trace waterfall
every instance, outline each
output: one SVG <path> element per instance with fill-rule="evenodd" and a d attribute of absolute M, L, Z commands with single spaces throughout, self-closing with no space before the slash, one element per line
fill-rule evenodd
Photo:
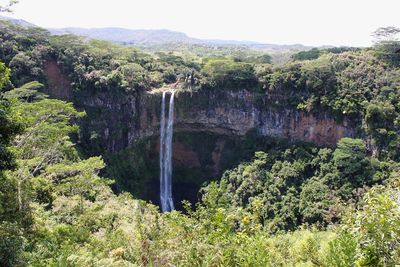
<path fill-rule="evenodd" d="M 164 184 L 165 183 L 164 174 L 164 164 L 165 164 L 164 160 L 165 156 L 164 157 L 165 137 L 165 98 L 166 92 L 163 92 L 162 97 L 161 109 L 160 126 L 160 198 L 161 210 L 164 211 L 164 207 L 166 207 Z"/>
<path fill-rule="evenodd" d="M 174 206 L 172 196 L 172 148 L 173 126 L 173 122 L 174 96 L 175 92 L 173 91 L 171 95 L 169 106 L 168 121 L 166 125 L 165 118 L 165 106 L 166 92 L 163 92 L 162 99 L 161 108 L 160 131 L 160 192 L 161 212 L 167 212 L 173 210 Z"/>

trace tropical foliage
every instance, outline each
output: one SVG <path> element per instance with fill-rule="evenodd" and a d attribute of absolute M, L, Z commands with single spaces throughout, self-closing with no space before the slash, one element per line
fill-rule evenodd
<path fill-rule="evenodd" d="M 397 40 L 381 41 L 373 48 L 314 51 L 295 55 L 291 62 L 283 66 L 270 65 L 268 56 L 209 57 L 194 62 L 173 53 L 144 53 L 136 49 L 94 40 L 89 41 L 73 36 L 51 36 L 45 29 L 23 28 L 2 22 L 0 32 L 0 99 L 0 266 L 344 266 L 396 266 L 400 260 L 400 211 L 399 207 L 400 173 L 399 159 L 400 77 L 396 51 L 390 49 Z M 77 124 L 87 114 L 76 109 L 82 97 L 90 97 L 91 93 L 107 91 L 130 96 L 160 87 L 182 83 L 189 74 L 197 81 L 193 90 L 248 90 L 259 96 L 266 96 L 266 104 L 312 112 L 328 111 L 337 120 L 354 124 L 359 138 L 342 138 L 334 147 L 324 147 L 311 144 L 291 143 L 283 147 L 276 143 L 273 149 L 259 149 L 251 160 L 243 161 L 224 173 L 220 179 L 204 186 L 199 192 L 200 200 L 196 203 L 184 202 L 184 210 L 161 214 L 156 206 L 134 198 L 129 192 L 116 194 L 113 190 L 113 180 L 103 176 L 105 164 L 101 156 L 88 157 L 78 140 L 82 135 Z M 62 100 L 51 98 L 46 93 L 53 93 L 59 82 L 69 82 L 63 89 L 72 91 Z M 132 177 L 140 190 L 141 177 Z"/>

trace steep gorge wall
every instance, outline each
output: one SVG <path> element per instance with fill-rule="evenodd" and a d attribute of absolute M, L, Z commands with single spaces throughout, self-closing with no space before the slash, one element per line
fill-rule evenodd
<path fill-rule="evenodd" d="M 323 112 L 313 114 L 291 109 L 282 108 L 271 104 L 265 95 L 251 93 L 245 90 L 239 91 L 217 91 L 204 90 L 197 92 L 181 92 L 176 95 L 175 108 L 175 123 L 174 128 L 175 132 L 205 132 L 230 136 L 244 136 L 249 130 L 254 130 L 262 136 L 286 138 L 293 141 L 299 140 L 324 145 L 333 145 L 342 137 L 355 135 L 354 127 L 347 122 L 338 123 L 327 113 Z M 118 93 L 104 92 L 91 95 L 80 96 L 80 106 L 85 109 L 89 116 L 82 123 L 83 131 L 87 135 L 82 137 L 90 142 L 96 141 L 102 147 L 111 152 L 115 152 L 133 145 L 142 138 L 159 135 L 159 129 L 161 94 L 152 92 L 144 92 L 137 95 Z"/>
<path fill-rule="evenodd" d="M 244 90 L 239 91 L 225 90 L 201 90 L 197 92 L 180 91 L 176 94 L 173 151 L 173 194 L 178 210 L 183 199 L 194 203 L 198 200 L 199 189 L 208 181 L 219 178 L 225 170 L 233 168 L 240 162 L 248 160 L 253 156 L 255 151 L 266 149 L 280 145 L 281 140 L 272 140 L 266 137 L 276 137 L 293 141 L 301 140 L 323 145 L 333 145 L 343 136 L 356 136 L 355 126 L 345 120 L 341 123 L 336 122 L 327 112 L 308 113 L 289 108 L 283 103 L 285 99 L 280 96 L 254 93 Z M 86 155 L 103 155 L 107 164 L 104 175 L 115 179 L 114 189 L 118 191 L 130 191 L 135 197 L 150 200 L 157 205 L 159 201 L 159 140 L 161 95 L 160 89 L 150 92 L 128 93 L 116 88 L 102 91 L 87 89 L 73 92 L 67 76 L 63 75 L 55 61 L 50 61 L 45 64 L 44 72 L 49 86 L 46 92 L 52 97 L 73 101 L 78 109 L 86 112 L 87 116 L 79 121 L 80 126 L 79 139 L 80 147 Z"/>
<path fill-rule="evenodd" d="M 248 160 L 255 151 L 262 149 L 252 134 L 257 133 L 263 141 L 269 143 L 268 137 L 277 137 L 294 141 L 298 140 L 312 142 L 323 145 L 333 145 L 343 136 L 355 136 L 355 129 L 348 122 L 337 123 L 325 112 L 314 114 L 299 111 L 272 104 L 268 96 L 244 91 L 216 91 L 202 90 L 197 92 L 180 92 L 176 94 L 173 151 L 173 189 L 174 199 L 178 209 L 182 209 L 180 201 L 185 200 L 195 203 L 199 197 L 199 189 L 208 181 L 219 178 L 225 170 L 233 168 L 239 162 Z M 82 92 L 74 96 L 74 101 L 78 108 L 86 111 L 87 115 L 80 123 L 80 145 L 87 154 L 103 155 L 107 163 L 105 175 L 116 179 L 115 187 L 116 191 L 129 191 L 136 197 L 149 200 L 158 205 L 159 200 L 159 143 L 161 92 L 147 92 L 127 94 L 117 90 L 96 93 Z"/>

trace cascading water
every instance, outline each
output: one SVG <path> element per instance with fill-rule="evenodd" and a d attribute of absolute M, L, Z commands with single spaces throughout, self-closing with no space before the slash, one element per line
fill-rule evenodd
<path fill-rule="evenodd" d="M 163 92 L 162 97 L 161 109 L 160 126 L 160 199 L 161 209 L 163 212 L 166 206 L 164 185 L 165 181 L 164 174 L 165 173 L 164 168 L 165 163 L 164 159 L 165 155 L 164 156 L 165 138 L 165 98 L 166 92 Z"/>
<path fill-rule="evenodd" d="M 162 98 L 161 109 L 160 132 L 160 192 L 161 212 L 168 212 L 174 209 L 174 206 L 172 196 L 172 147 L 173 127 L 174 97 L 174 90 L 171 95 L 169 106 L 168 121 L 166 125 L 165 118 L 165 104 L 166 92 L 163 92 Z"/>

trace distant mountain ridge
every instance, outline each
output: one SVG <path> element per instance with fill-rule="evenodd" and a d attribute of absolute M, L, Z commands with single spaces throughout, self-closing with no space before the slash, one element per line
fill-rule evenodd
<path fill-rule="evenodd" d="M 72 34 L 86 36 L 90 38 L 105 40 L 123 44 L 157 44 L 173 42 L 192 43 L 205 43 L 202 40 L 189 37 L 184 33 L 163 29 L 150 30 L 140 29 L 128 29 L 115 27 L 99 28 L 72 28 L 60 28 L 62 29 L 50 28 L 48 29 L 51 33 L 56 35 L 67 34 Z"/>
<path fill-rule="evenodd" d="M 121 28 L 115 28 L 111 27 L 107 28 L 74 28 L 63 28 L 59 29 L 53 28 L 47 29 L 53 34 L 59 35 L 62 34 L 72 34 L 84 36 L 95 39 L 105 40 L 127 45 L 127 44 L 140 46 L 147 45 L 157 45 L 171 43 L 199 44 L 210 45 L 227 46 L 231 45 L 238 46 L 247 46 L 251 48 L 263 50 L 263 49 L 280 51 L 283 50 L 290 50 L 294 49 L 299 50 L 307 50 L 313 48 L 301 44 L 285 45 L 271 44 L 267 44 L 251 41 L 208 39 L 199 39 L 190 37 L 184 33 L 168 30 L 167 29 L 151 30 L 137 29 L 137 30 Z"/>
<path fill-rule="evenodd" d="M 0 16 L 0 20 L 3 20 L 11 22 L 19 26 L 27 28 L 32 27 L 39 27 L 29 22 L 22 19 L 18 19 L 2 16 Z"/>
<path fill-rule="evenodd" d="M 55 35 L 72 34 L 83 36 L 94 39 L 104 40 L 126 45 L 136 45 L 141 47 L 150 46 L 154 46 L 171 43 L 198 44 L 216 46 L 244 46 L 255 49 L 273 51 L 304 50 L 308 50 L 312 48 L 311 46 L 307 46 L 300 44 L 283 45 L 275 44 L 266 44 L 252 41 L 209 39 L 203 39 L 193 38 L 184 33 L 165 29 L 129 29 L 117 27 L 93 28 L 67 27 L 69 28 L 47 28 L 50 33 Z M 0 15 L 0 20 L 6 20 L 23 27 L 39 27 L 24 20 L 1 16 Z"/>

